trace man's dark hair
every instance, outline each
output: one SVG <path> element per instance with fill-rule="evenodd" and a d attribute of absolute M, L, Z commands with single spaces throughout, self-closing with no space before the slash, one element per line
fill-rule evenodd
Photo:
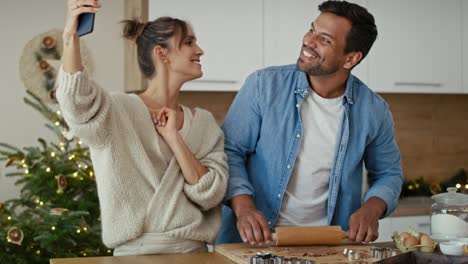
<path fill-rule="evenodd" d="M 346 37 L 345 54 L 354 51 L 361 51 L 363 56 L 361 60 L 367 55 L 377 37 L 377 29 L 373 15 L 368 12 L 365 8 L 356 4 L 343 1 L 326 1 L 318 6 L 319 11 L 331 13 L 347 19 L 351 22 L 352 26 Z"/>

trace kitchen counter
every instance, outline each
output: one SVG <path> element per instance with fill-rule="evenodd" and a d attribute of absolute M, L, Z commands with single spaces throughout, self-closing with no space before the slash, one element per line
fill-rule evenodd
<path fill-rule="evenodd" d="M 212 252 L 208 253 L 201 253 L 179 254 L 153 255 L 131 256 L 94 257 L 82 258 L 73 258 L 51 259 L 49 264 L 165 264 L 169 263 L 174 264 L 200 263 L 207 264 L 233 264 L 233 262 L 216 252 Z"/>
<path fill-rule="evenodd" d="M 154 255 L 132 256 L 93 257 L 81 258 L 73 258 L 51 259 L 49 264 L 165 264 L 169 263 L 174 264 L 200 263 L 207 264 L 232 264 L 236 263 L 232 261 L 218 252 L 209 252 L 207 253 L 198 253 L 176 254 Z M 367 247 L 373 246 L 384 247 L 393 247 L 393 243 L 372 243 L 367 245 Z M 229 244 L 233 246 L 237 244 Z"/>
<path fill-rule="evenodd" d="M 420 196 L 422 197 L 407 197 L 399 199 L 399 205 L 397 209 L 391 214 L 391 217 L 412 216 L 431 215 L 431 208 L 433 201 L 430 197 Z"/>

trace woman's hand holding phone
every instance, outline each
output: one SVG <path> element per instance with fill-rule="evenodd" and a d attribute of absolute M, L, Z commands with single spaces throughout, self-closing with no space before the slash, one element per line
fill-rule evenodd
<path fill-rule="evenodd" d="M 87 20 L 82 19 L 82 23 L 83 22 L 87 21 L 88 30 L 83 31 L 89 33 L 92 31 L 92 23 L 94 19 L 94 14 L 98 12 L 101 6 L 98 0 L 68 0 L 67 9 L 67 14 L 66 23 L 64 28 L 63 37 L 66 44 L 73 36 L 77 34 L 79 17 L 81 14 L 91 13 L 93 16 L 88 16 Z M 89 31 L 89 26 L 91 26 L 91 31 Z M 88 20 L 92 18 L 92 21 Z"/>

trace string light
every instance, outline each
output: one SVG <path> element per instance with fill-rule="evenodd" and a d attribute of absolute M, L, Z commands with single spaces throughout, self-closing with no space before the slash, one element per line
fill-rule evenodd
<path fill-rule="evenodd" d="M 40 206 L 43 206 L 44 204 L 43 200 L 42 202 L 41 200 L 39 203 Z"/>
<path fill-rule="evenodd" d="M 87 227 L 83 227 L 83 230 L 86 231 L 87 231 Z"/>
<path fill-rule="evenodd" d="M 459 183 L 457 183 L 455 187 L 459 189 L 461 188 L 461 184 Z"/>
<path fill-rule="evenodd" d="M 37 250 L 36 253 L 38 255 L 40 255 L 41 251 L 39 250 Z"/>
<path fill-rule="evenodd" d="M 69 160 L 71 160 L 75 158 L 75 155 L 73 154 L 69 156 Z"/>
<path fill-rule="evenodd" d="M 55 126 L 60 126 L 60 122 L 56 121 L 58 122 L 55 122 Z"/>
<path fill-rule="evenodd" d="M 82 142 L 81 139 L 80 141 L 79 139 L 78 144 L 80 144 L 81 146 Z"/>
<path fill-rule="evenodd" d="M 78 176 L 78 172 L 75 172 L 75 174 L 74 172 L 72 176 L 76 178 Z"/>
<path fill-rule="evenodd" d="M 88 174 L 92 177 L 94 176 L 94 175 L 93 171 L 92 171 Z"/>
<path fill-rule="evenodd" d="M 465 187 L 465 189 L 468 189 L 468 184 L 466 184 Z"/>
<path fill-rule="evenodd" d="M 56 155 L 56 153 L 55 152 L 51 152 L 50 156 L 51 154 L 51 157 L 55 157 Z"/>
<path fill-rule="evenodd" d="M 7 217 L 8 220 L 12 220 L 12 217 L 10 216 Z"/>
<path fill-rule="evenodd" d="M 57 115 L 61 115 L 61 111 L 59 109 L 56 113 Z"/>
<path fill-rule="evenodd" d="M 29 174 L 29 170 L 27 168 L 25 171 L 25 174 Z"/>
<path fill-rule="evenodd" d="M 111 250 L 109 249 L 108 248 L 107 253 L 111 253 Z"/>
<path fill-rule="evenodd" d="M 53 231 L 55 231 L 56 227 L 55 229 L 55 226 L 52 226 L 51 229 Z"/>
<path fill-rule="evenodd" d="M 51 168 L 49 166 L 47 169 L 46 167 L 46 172 L 50 172 L 51 170 Z"/>
<path fill-rule="evenodd" d="M 82 231 L 79 229 L 77 229 L 76 232 L 79 233 Z"/>

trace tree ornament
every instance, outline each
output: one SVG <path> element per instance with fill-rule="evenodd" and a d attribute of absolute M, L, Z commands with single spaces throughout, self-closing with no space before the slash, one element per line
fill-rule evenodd
<path fill-rule="evenodd" d="M 57 180 L 57 185 L 58 189 L 60 192 L 64 192 L 67 187 L 67 182 L 66 178 L 62 175 L 57 175 L 56 177 L 55 175 L 56 182 Z"/>
<path fill-rule="evenodd" d="M 7 162 L 6 163 L 5 167 L 8 167 L 12 165 L 15 160 L 14 158 L 8 158 Z"/>
<path fill-rule="evenodd" d="M 17 245 L 21 245 L 22 242 L 24 237 L 23 231 L 17 227 L 13 226 L 7 232 L 8 243 L 9 242 Z"/>
<path fill-rule="evenodd" d="M 50 214 L 53 215 L 61 216 L 63 214 L 69 211 L 68 209 L 64 208 L 53 208 L 50 210 Z"/>

